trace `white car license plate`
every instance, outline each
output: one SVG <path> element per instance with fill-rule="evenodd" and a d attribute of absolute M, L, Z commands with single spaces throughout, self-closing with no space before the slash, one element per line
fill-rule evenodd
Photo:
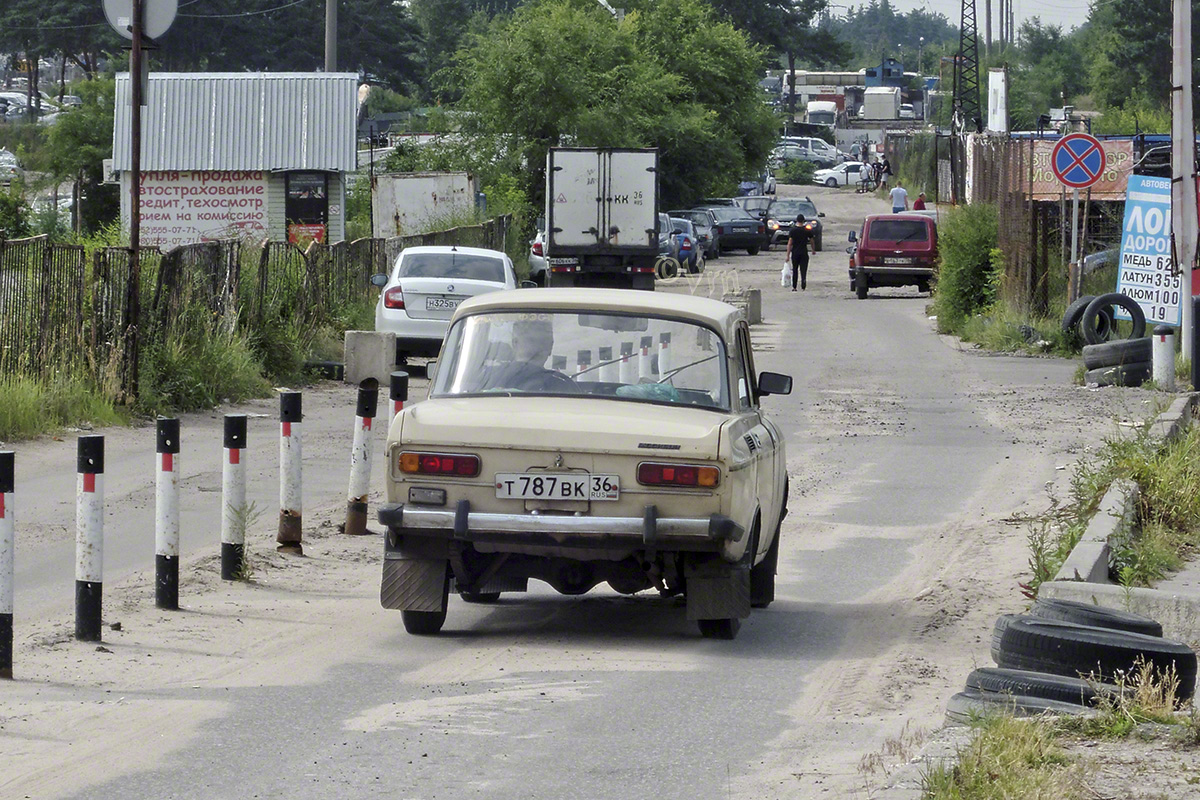
<path fill-rule="evenodd" d="M 426 297 L 426 310 L 455 310 L 461 301 L 456 299 L 437 297 Z"/>
<path fill-rule="evenodd" d="M 496 498 L 539 500 L 600 501 L 616 501 L 620 497 L 619 476 L 610 474 L 554 473 L 496 473 L 495 478 Z"/>
<path fill-rule="evenodd" d="M 886 265 L 910 265 L 914 262 L 912 258 L 892 257 L 885 257 L 883 260 Z"/>

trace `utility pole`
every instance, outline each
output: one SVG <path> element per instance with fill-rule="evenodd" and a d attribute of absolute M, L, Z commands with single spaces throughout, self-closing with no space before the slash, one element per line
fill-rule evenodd
<path fill-rule="evenodd" d="M 325 72 L 332 73 L 337 71 L 337 8 L 338 0 L 326 0 L 325 15 Z"/>
<path fill-rule="evenodd" d="M 143 60 L 145 56 L 143 49 L 144 0 L 132 0 L 131 6 L 130 95 L 131 152 L 130 157 L 131 176 L 130 195 L 130 288 L 128 298 L 129 374 L 130 400 L 137 397 L 139 390 L 140 341 L 141 337 L 140 281 L 141 149 L 142 131 L 141 110 L 144 103 L 142 78 L 144 69 Z"/>
<path fill-rule="evenodd" d="M 962 0 L 961 10 L 960 47 L 955 66 L 956 70 L 953 101 L 956 120 L 961 132 L 971 131 L 979 133 L 982 129 L 982 120 L 980 102 L 979 69 L 976 5 L 975 0 Z"/>
<path fill-rule="evenodd" d="M 990 57 L 992 41 L 992 0 L 985 0 L 985 57 Z"/>
<path fill-rule="evenodd" d="M 1192 276 L 1197 250 L 1197 208 L 1195 170 L 1195 137 L 1192 89 L 1192 28 L 1190 0 L 1173 0 L 1174 23 L 1173 29 L 1172 112 L 1172 233 L 1177 270 L 1181 274 L 1183 302 L 1181 321 L 1182 351 L 1186 357 L 1194 357 L 1194 325 L 1192 295 Z M 1193 376 L 1197 366 L 1193 362 Z"/>

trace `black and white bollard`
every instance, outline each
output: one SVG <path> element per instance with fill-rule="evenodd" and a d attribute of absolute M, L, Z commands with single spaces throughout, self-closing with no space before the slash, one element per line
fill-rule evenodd
<path fill-rule="evenodd" d="M 659 335 L 660 343 L 658 357 L 658 372 L 660 380 L 670 375 L 671 367 L 670 352 L 671 332 L 664 332 Z"/>
<path fill-rule="evenodd" d="M 623 384 L 635 384 L 638 382 L 637 377 L 637 366 L 633 359 L 634 349 L 632 342 L 623 342 L 620 347 L 620 354 L 619 381 Z"/>
<path fill-rule="evenodd" d="M 246 415 L 225 415 L 224 420 L 224 454 L 222 476 L 221 574 L 222 580 L 236 580 L 244 574 L 244 547 L 247 518 L 244 452 L 246 444 L 247 420 Z"/>
<path fill-rule="evenodd" d="M 408 390 L 409 374 L 404 371 L 395 371 L 390 374 L 390 399 L 391 405 L 389 421 L 389 431 L 396 418 L 403 410 L 408 398 Z"/>
<path fill-rule="evenodd" d="M 179 482 L 180 424 L 178 418 L 158 418 L 156 429 L 156 453 L 158 462 L 156 474 L 156 523 L 155 530 L 156 562 L 155 595 L 157 608 L 178 610 L 178 592 L 180 540 Z"/>
<path fill-rule="evenodd" d="M 591 370 L 591 350 L 578 350 L 575 370 L 576 374 L 576 381 L 581 382 L 594 381 L 596 377 L 594 371 Z"/>
<path fill-rule="evenodd" d="M 653 336 L 642 336 L 640 342 L 640 351 L 638 363 L 638 376 L 639 382 L 653 380 L 653 360 L 654 356 L 653 349 Z"/>
<path fill-rule="evenodd" d="M 598 348 L 598 365 L 599 381 L 606 383 L 616 383 L 620 380 L 619 369 L 619 364 L 613 360 L 613 348 L 608 346 Z"/>
<path fill-rule="evenodd" d="M 367 533 L 367 521 L 372 451 L 372 424 L 377 412 L 378 388 L 372 385 L 359 388 L 351 459 L 347 514 L 344 532 L 350 535 L 363 535 Z"/>
<path fill-rule="evenodd" d="M 280 395 L 280 512 L 277 539 L 277 550 L 297 554 L 303 554 L 302 539 L 302 394 L 298 392 L 285 392 Z"/>
<path fill-rule="evenodd" d="M 75 639 L 82 641 L 101 641 L 104 497 L 103 493 L 104 437 L 99 435 L 79 437 L 77 448 L 77 477 L 76 532 Z"/>
<path fill-rule="evenodd" d="M 15 491 L 15 456 L 13 451 L 2 451 L 0 455 L 0 679 L 13 679 L 13 633 L 15 549 L 14 503 L 12 498 Z"/>
<path fill-rule="evenodd" d="M 1161 325 L 1156 327 L 1153 332 L 1152 357 L 1152 377 L 1158 389 L 1171 392 L 1175 391 L 1175 362 L 1174 327 Z"/>

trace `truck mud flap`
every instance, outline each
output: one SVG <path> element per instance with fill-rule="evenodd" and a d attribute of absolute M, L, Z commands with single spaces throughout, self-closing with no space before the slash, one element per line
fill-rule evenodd
<path fill-rule="evenodd" d="M 448 561 L 442 560 L 405 559 L 386 559 L 383 566 L 380 596 L 381 606 L 389 609 L 432 612 L 441 612 L 444 608 L 444 589 L 447 578 Z"/>
<path fill-rule="evenodd" d="M 750 571 L 744 565 L 730 564 L 718 558 L 712 558 L 705 561 L 690 563 L 685 566 L 687 610 L 687 620 L 692 621 L 707 619 L 741 619 L 749 617 L 751 610 Z"/>

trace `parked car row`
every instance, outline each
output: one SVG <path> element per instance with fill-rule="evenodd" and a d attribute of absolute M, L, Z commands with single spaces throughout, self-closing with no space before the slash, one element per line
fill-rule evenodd
<path fill-rule="evenodd" d="M 822 139 L 814 137 L 783 137 L 773 151 L 771 159 L 772 166 L 777 167 L 788 161 L 799 160 L 812 162 L 819 168 L 831 168 L 846 160 L 846 156 L 835 147 Z"/>

